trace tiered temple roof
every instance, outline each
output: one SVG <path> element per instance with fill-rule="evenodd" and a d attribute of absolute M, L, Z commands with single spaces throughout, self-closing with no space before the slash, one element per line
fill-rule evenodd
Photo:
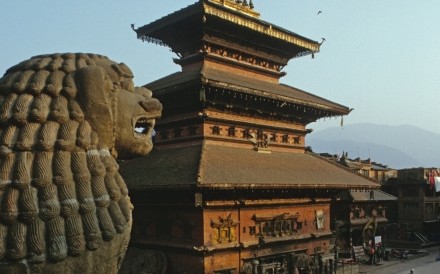
<path fill-rule="evenodd" d="M 325 160 L 311 153 L 293 153 L 273 152 L 269 154 L 257 153 L 253 150 L 236 148 L 203 143 L 191 146 L 162 148 L 153 150 L 148 156 L 125 163 L 121 163 L 122 176 L 130 178 L 127 182 L 130 189 L 162 189 L 166 188 L 177 189 L 201 188 L 246 189 L 325 189 L 329 188 L 336 189 L 371 189 L 378 188 L 378 184 L 374 181 L 360 175 L 354 174 L 348 169 L 341 168 L 338 164 Z M 358 197 L 357 192 L 353 192 L 354 197 Z"/>
<path fill-rule="evenodd" d="M 121 164 L 121 169 L 131 189 L 190 188 L 230 188 L 345 189 L 356 188 L 361 189 L 380 188 L 375 181 L 355 174 L 335 164 L 305 152 L 304 137 L 309 131 L 305 126 L 321 118 L 346 115 L 350 112 L 349 108 L 299 89 L 278 82 L 284 74 L 282 70 L 290 59 L 319 52 L 319 43 L 260 19 L 258 13 L 248 5 L 229 0 L 200 0 L 195 3 L 144 26 L 135 29 L 138 39 L 170 47 L 178 56 L 174 61 L 182 67 L 181 71 L 167 76 L 146 85 L 164 105 L 163 118 L 157 121 L 157 129 L 166 136 L 147 157 Z M 270 153 L 257 153 L 249 141 L 252 133 L 261 133 L 263 140 L 278 148 Z M 220 134 L 220 127 L 232 129 L 232 135 Z M 234 135 L 238 124 L 244 140 Z M 276 133 L 279 139 L 269 140 Z M 192 130 L 192 135 L 181 135 Z M 279 141 L 281 135 L 287 138 Z"/>
<path fill-rule="evenodd" d="M 286 74 L 282 70 L 290 59 L 319 52 L 319 43 L 277 26 L 261 20 L 250 7 L 229 0 L 201 0 L 191 5 L 135 30 L 139 39 L 170 47 L 179 57 L 173 60 L 182 67 L 182 71 L 165 77 L 146 85 L 155 92 L 156 97 L 160 99 L 163 94 L 170 92 L 170 85 L 175 89 L 184 89 L 192 94 L 195 100 L 206 99 L 208 104 L 221 104 L 228 101 L 228 107 L 238 107 L 244 103 L 236 99 L 243 95 L 250 95 L 253 101 L 264 101 L 263 112 L 265 107 L 272 116 L 299 117 L 308 124 L 320 118 L 346 115 L 350 112 L 349 108 L 296 88 L 279 83 L 279 78 Z M 206 87 L 203 95 L 194 85 Z M 182 103 L 188 101 L 190 96 L 176 100 Z M 233 92 L 232 97 L 224 96 L 223 91 Z M 167 105 L 163 113 L 167 114 Z M 173 96 L 180 96 L 176 92 Z"/>

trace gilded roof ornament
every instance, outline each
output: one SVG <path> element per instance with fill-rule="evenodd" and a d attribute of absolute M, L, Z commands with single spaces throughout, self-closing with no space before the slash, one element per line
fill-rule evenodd
<path fill-rule="evenodd" d="M 208 2 L 215 3 L 223 6 L 227 8 L 244 14 L 252 17 L 259 18 L 261 14 L 255 11 L 254 10 L 254 5 L 252 0 L 248 1 L 244 0 L 208 0 Z"/>

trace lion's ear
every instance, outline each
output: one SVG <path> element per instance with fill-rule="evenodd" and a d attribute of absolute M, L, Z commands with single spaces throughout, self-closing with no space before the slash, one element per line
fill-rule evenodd
<path fill-rule="evenodd" d="M 113 125 L 114 119 L 112 111 L 112 103 L 110 99 L 111 94 L 110 93 L 110 84 L 105 70 L 97 66 L 88 66 L 77 71 L 75 75 L 75 80 L 78 90 L 78 100 L 85 114 L 85 118 L 91 125 L 94 131 L 98 133 L 100 142 L 110 148 L 114 146 Z"/>
<path fill-rule="evenodd" d="M 120 63 L 118 64 L 112 64 L 112 67 L 118 74 L 120 76 L 131 79 L 133 78 L 133 74 L 129 67 L 125 64 L 124 63 Z"/>

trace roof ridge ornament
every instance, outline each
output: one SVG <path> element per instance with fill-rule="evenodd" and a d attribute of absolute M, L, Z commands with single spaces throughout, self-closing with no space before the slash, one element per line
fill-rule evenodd
<path fill-rule="evenodd" d="M 249 1 L 245 0 L 207 0 L 207 2 L 209 2 L 221 5 L 227 8 L 244 14 L 252 17 L 259 18 L 261 14 L 255 11 L 254 10 L 254 5 L 252 0 Z"/>

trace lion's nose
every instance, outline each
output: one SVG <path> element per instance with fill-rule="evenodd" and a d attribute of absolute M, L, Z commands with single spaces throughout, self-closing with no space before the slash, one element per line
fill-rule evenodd
<path fill-rule="evenodd" d="M 148 113 L 149 118 L 158 118 L 161 116 L 163 107 L 161 103 L 156 99 L 154 98 L 152 98 L 148 100 L 144 100 L 139 102 L 143 109 L 147 111 Z"/>

